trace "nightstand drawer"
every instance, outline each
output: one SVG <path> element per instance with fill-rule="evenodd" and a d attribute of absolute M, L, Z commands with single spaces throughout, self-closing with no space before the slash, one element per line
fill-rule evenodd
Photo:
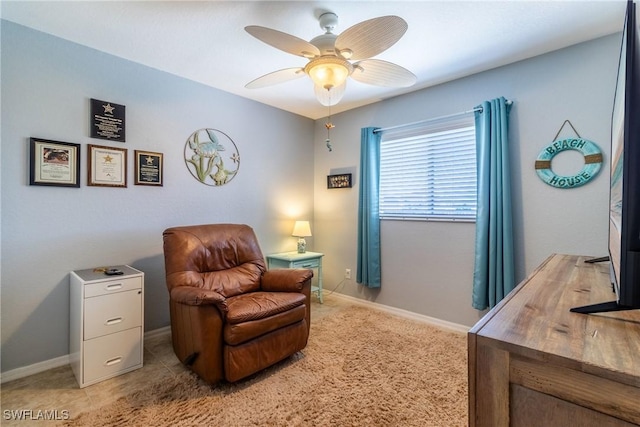
<path fill-rule="evenodd" d="M 86 340 L 136 327 L 142 325 L 142 294 L 141 290 L 133 290 L 125 292 L 120 292 L 110 295 L 104 295 L 85 299 L 85 311 L 91 315 L 86 316 L 84 320 L 84 339 Z"/>
<path fill-rule="evenodd" d="M 86 298 L 126 291 L 142 288 L 142 277 L 125 277 L 121 279 L 115 278 L 112 280 L 86 285 L 84 290 Z"/>
<path fill-rule="evenodd" d="M 141 328 L 137 327 L 128 330 L 86 341 L 84 347 L 84 374 L 83 383 L 91 383 L 97 380 L 111 376 L 119 372 L 141 365 L 142 361 L 141 340 Z"/>
<path fill-rule="evenodd" d="M 290 264 L 292 269 L 293 268 L 318 268 L 320 264 L 319 260 L 317 259 L 311 259 L 307 260 L 295 261 Z"/>

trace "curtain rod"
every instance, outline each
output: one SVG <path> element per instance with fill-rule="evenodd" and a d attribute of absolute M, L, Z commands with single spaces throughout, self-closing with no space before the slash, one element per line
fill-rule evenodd
<path fill-rule="evenodd" d="M 396 129 L 404 127 L 408 127 L 416 125 L 430 122 L 439 120 L 446 119 L 477 112 L 482 112 L 483 108 L 481 106 L 473 109 L 461 112 L 437 117 L 404 124 L 377 129 L 372 132 L 377 133 Z M 506 103 L 507 105 L 511 105 L 514 101 L 507 100 Z"/>

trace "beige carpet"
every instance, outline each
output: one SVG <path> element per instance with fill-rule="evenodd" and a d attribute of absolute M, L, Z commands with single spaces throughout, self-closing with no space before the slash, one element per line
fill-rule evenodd
<path fill-rule="evenodd" d="M 467 374 L 466 335 L 447 331 L 366 308 L 351 307 L 312 323 L 309 343 L 306 349 L 281 363 L 235 385 L 226 384 L 210 387 L 189 373 L 182 374 L 169 383 L 159 384 L 125 397 L 99 410 L 83 414 L 66 425 L 77 426 L 395 426 L 467 426 Z"/>

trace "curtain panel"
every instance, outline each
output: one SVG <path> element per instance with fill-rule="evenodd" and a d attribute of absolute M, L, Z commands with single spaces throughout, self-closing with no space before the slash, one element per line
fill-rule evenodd
<path fill-rule="evenodd" d="M 515 287 L 514 268 L 512 216 L 510 178 L 510 162 L 508 138 L 508 121 L 510 106 L 503 97 L 481 103 L 481 111 L 475 112 L 477 155 L 477 203 L 475 257 L 472 303 L 473 307 L 479 310 L 493 307 Z"/>
<path fill-rule="evenodd" d="M 380 147 L 381 132 L 374 132 L 377 128 L 369 127 L 361 129 L 361 147 L 358 222 L 357 267 L 356 279 L 358 283 L 371 288 L 379 288 L 381 284 L 380 226 L 379 208 Z"/>

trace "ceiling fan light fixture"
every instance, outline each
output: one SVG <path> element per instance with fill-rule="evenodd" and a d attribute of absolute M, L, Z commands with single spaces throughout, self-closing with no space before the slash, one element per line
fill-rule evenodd
<path fill-rule="evenodd" d="M 338 57 L 324 56 L 313 60 L 308 63 L 304 70 L 310 77 L 313 81 L 314 85 L 329 90 L 332 88 L 341 86 L 353 71 L 353 65 L 348 61 Z"/>
<path fill-rule="evenodd" d="M 317 85 L 314 85 L 314 91 L 316 98 L 321 105 L 325 106 L 332 106 L 338 104 L 341 100 L 345 92 L 346 86 L 346 80 L 343 84 L 327 89 Z"/>

